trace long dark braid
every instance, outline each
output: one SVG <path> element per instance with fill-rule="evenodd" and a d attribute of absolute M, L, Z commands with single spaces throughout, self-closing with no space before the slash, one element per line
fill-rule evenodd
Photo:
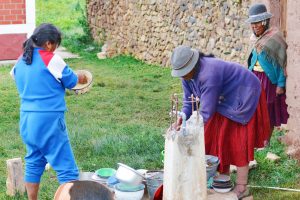
<path fill-rule="evenodd" d="M 49 41 L 50 43 L 60 45 L 61 41 L 61 33 L 59 29 L 53 25 L 48 23 L 43 23 L 45 24 L 42 24 L 34 30 L 33 35 L 23 43 L 23 60 L 27 63 L 25 64 L 30 65 L 32 63 L 33 51 L 34 47 L 42 47 L 45 43 Z"/>
<path fill-rule="evenodd" d="M 210 53 L 211 54 L 205 54 L 201 52 L 199 52 L 199 58 L 206 57 L 215 57 L 214 54 Z"/>
<path fill-rule="evenodd" d="M 33 43 L 34 45 L 33 40 L 31 36 L 30 38 L 26 40 L 23 44 L 23 58 L 22 58 L 26 63 L 28 65 L 32 63 L 33 48 Z"/>

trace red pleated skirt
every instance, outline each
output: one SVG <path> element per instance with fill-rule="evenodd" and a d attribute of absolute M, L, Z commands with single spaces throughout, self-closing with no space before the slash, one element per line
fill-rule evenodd
<path fill-rule="evenodd" d="M 250 161 L 254 160 L 254 148 L 260 148 L 264 147 L 264 141 L 270 139 L 271 134 L 269 118 L 265 94 L 263 88 L 262 90 L 258 105 L 254 114 L 250 120 L 245 126 L 237 122 L 231 120 L 225 117 L 218 113 L 214 114 L 205 125 L 205 146 L 206 154 L 217 156 L 220 160 L 219 171 L 221 173 L 229 173 L 229 165 L 235 165 L 239 167 L 246 166 Z"/>

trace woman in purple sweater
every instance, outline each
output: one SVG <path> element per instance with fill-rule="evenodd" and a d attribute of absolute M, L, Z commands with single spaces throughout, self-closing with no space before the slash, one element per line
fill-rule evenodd
<path fill-rule="evenodd" d="M 205 127 L 205 144 L 206 154 L 217 156 L 220 160 L 219 172 L 225 174 L 229 174 L 229 168 L 231 164 L 237 166 L 237 176 L 236 185 L 234 191 L 239 198 L 249 194 L 246 186 L 248 179 L 248 165 L 250 161 L 254 159 L 254 148 L 264 147 L 265 141 L 269 139 L 270 133 L 270 128 L 268 112 L 264 92 L 257 77 L 247 69 L 237 63 L 227 62 L 212 56 L 207 56 L 187 46 L 180 46 L 174 49 L 171 59 L 173 77 L 181 77 L 184 94 L 182 111 L 186 114 L 187 119 L 191 116 L 192 110 L 192 104 L 190 100 L 191 95 L 195 96 L 200 98 L 200 113 L 204 119 Z M 175 125 L 179 129 L 183 120 L 179 118 Z"/>

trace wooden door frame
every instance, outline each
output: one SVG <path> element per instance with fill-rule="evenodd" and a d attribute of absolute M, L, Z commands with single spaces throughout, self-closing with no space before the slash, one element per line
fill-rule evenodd
<path fill-rule="evenodd" d="M 280 19 L 280 29 L 282 32 L 285 38 L 286 38 L 287 34 L 287 22 L 286 24 L 287 16 L 287 0 L 280 0 L 280 7 L 281 11 L 280 14 L 281 14 Z"/>

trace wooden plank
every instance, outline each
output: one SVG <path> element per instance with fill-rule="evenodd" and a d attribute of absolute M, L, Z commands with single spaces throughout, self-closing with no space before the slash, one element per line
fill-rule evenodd
<path fill-rule="evenodd" d="M 282 32 L 285 38 L 286 38 L 287 34 L 287 29 L 286 31 L 287 27 L 286 25 L 287 15 L 287 0 L 280 0 L 280 8 L 281 10 L 280 14 L 281 12 L 280 23 L 280 29 Z"/>
<path fill-rule="evenodd" d="M 10 159 L 6 161 L 7 165 L 7 178 L 6 183 L 7 189 L 6 193 L 10 196 L 14 196 L 18 193 L 22 195 L 25 191 L 25 186 L 23 178 L 23 171 L 22 162 L 21 158 L 13 158 L 15 159 Z"/>

